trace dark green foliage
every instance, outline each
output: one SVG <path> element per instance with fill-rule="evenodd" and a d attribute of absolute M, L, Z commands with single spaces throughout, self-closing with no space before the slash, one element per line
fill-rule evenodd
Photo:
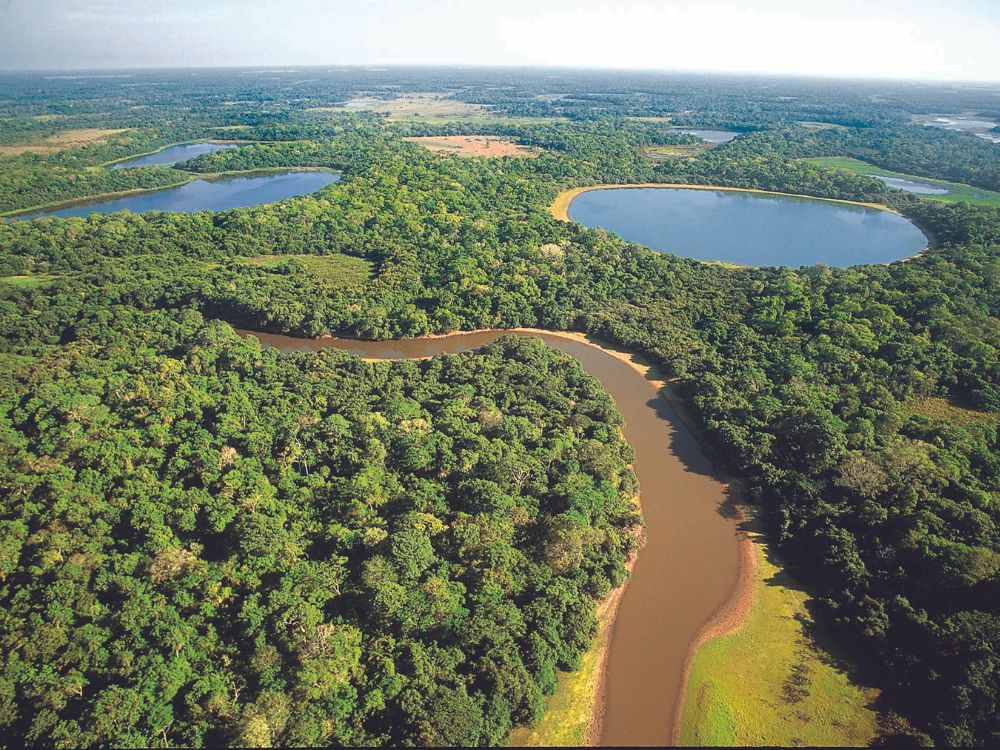
<path fill-rule="evenodd" d="M 576 363 L 537 342 L 505 339 L 478 353 L 414 364 L 365 364 L 339 353 L 285 356 L 187 313 L 132 315 L 133 333 L 111 337 L 103 346 L 77 342 L 19 371 L 4 393 L 0 420 L 4 500 L 0 552 L 3 661 L 0 713 L 8 738 L 45 743 L 151 745 L 165 738 L 180 744 L 350 743 L 497 744 L 513 726 L 535 716 L 554 669 L 572 666 L 594 633 L 595 580 L 622 581 L 626 556 L 635 548 L 634 480 L 611 404 Z M 569 562 L 550 553 L 566 533 L 580 539 L 579 555 Z M 571 483 L 592 501 L 567 513 L 563 488 Z M 486 507 L 469 501 L 470 483 L 497 500 Z M 601 460 L 579 461 L 575 455 L 583 444 Z M 154 349 L 143 340 L 151 334 L 162 337 Z"/>
<path fill-rule="evenodd" d="M 670 375 L 716 450 L 743 476 L 795 572 L 821 594 L 821 619 L 869 665 L 894 709 L 942 743 L 987 745 L 999 743 L 1000 453 L 995 416 L 1000 402 L 1000 211 L 926 201 L 890 190 L 878 181 L 804 164 L 799 157 L 847 153 L 904 171 L 995 186 L 997 155 L 962 135 L 907 125 L 909 112 L 938 112 L 950 95 L 922 86 L 891 104 L 872 104 L 879 89 L 807 82 L 782 83 L 798 100 L 641 75 L 645 95 L 610 89 L 612 75 L 544 84 L 579 89 L 580 99 L 542 100 L 542 78 L 526 73 L 520 88 L 499 88 L 507 73 L 472 73 L 460 96 L 519 114 L 566 113 L 580 122 L 431 125 L 306 112 L 386 81 L 354 72 L 335 84 L 249 83 L 238 98 L 222 75 L 156 95 L 149 105 L 173 113 L 185 101 L 198 127 L 245 125 L 239 136 L 262 143 L 192 159 L 184 168 L 204 172 L 279 166 L 343 168 L 345 179 L 315 196 L 221 214 L 112 216 L 0 225 L 0 275 L 51 274 L 46 286 L 0 285 L 0 326 L 11 407 L 1 424 L 6 476 L 37 478 L 38 484 L 4 486 L 0 567 L 7 615 L 0 632 L 12 654 L 0 718 L 20 739 L 148 743 L 167 725 L 173 743 L 377 741 L 501 741 L 512 724 L 534 718 L 558 668 L 573 667 L 590 633 L 594 599 L 619 582 L 626 539 L 614 535 L 594 559 L 576 553 L 593 528 L 621 528 L 629 519 L 591 513 L 619 507 L 624 478 L 582 487 L 576 475 L 615 467 L 587 457 L 593 443 L 618 446 L 612 409 L 588 380 L 545 380 L 497 355 L 372 368 L 335 355 L 277 357 L 202 325 L 199 314 L 309 336 L 338 332 L 382 339 L 467 328 L 525 325 L 586 330 L 643 353 Z M 935 237 L 936 246 L 918 258 L 891 266 L 732 270 L 654 253 L 602 231 L 554 222 L 545 208 L 565 186 L 653 179 L 750 187 L 891 204 Z M 624 114 L 664 114 L 673 103 L 688 122 L 741 125 L 755 131 L 696 158 L 648 163 L 641 147 L 684 140 L 661 124 L 626 120 Z M 538 160 L 490 160 L 434 156 L 398 136 L 473 131 L 498 133 L 547 150 Z M 252 265 L 243 257 L 345 253 L 371 261 L 375 276 L 362 288 L 338 288 L 288 264 Z M 957 424 L 913 415 L 912 401 L 931 394 L 986 412 L 980 423 Z M 400 92 L 440 88 L 456 73 L 396 71 Z M 81 86 L 81 107 L 107 112 L 106 88 Z M 557 425 L 578 440 L 570 453 L 535 435 Z M 6 97 L 29 113 L 57 104 L 17 91 Z M 517 347 L 518 356 L 552 372 L 557 360 L 539 350 Z M 113 626 L 85 621 L 93 600 L 122 621 Z M 849 130 L 817 131 L 791 125 L 796 119 L 841 122 Z M 461 441 L 487 441 L 467 469 Z M 988 111 L 985 95 L 967 91 L 962 106 Z M 238 447 L 238 462 L 219 469 L 222 449 Z M 518 463 L 519 493 L 512 492 L 510 462 Z M 332 623 L 331 641 L 307 641 Z M 438 535 L 433 524 L 420 514 L 450 521 Z M 173 576 L 152 583 L 153 564 Z M 230 498 L 256 498 L 253 513 Z M 573 382 L 581 400 L 563 400 Z"/>

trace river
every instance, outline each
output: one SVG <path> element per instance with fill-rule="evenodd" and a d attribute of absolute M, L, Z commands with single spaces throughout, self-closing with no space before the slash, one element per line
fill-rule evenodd
<path fill-rule="evenodd" d="M 524 331 L 493 331 L 455 334 L 442 337 L 374 342 L 330 338 L 313 340 L 239 330 L 283 351 L 337 348 L 365 358 L 414 359 L 477 349 L 508 333 L 541 338 L 546 344 L 577 359 L 588 373 L 599 379 L 626 420 L 625 437 L 635 450 L 643 513 L 647 527 L 647 543 L 638 557 L 631 580 L 621 600 L 607 656 L 605 679 L 602 745 L 662 745 L 671 743 L 680 698 L 685 690 L 687 660 L 700 634 L 736 595 L 741 573 L 740 532 L 734 513 L 730 512 L 727 484 L 719 478 L 693 436 L 658 390 L 658 385 L 624 357 L 575 335 Z"/>

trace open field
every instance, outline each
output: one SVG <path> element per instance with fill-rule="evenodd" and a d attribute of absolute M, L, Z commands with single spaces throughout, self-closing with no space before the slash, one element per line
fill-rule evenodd
<path fill-rule="evenodd" d="M 390 119 L 408 119 L 412 118 L 443 119 L 463 118 L 490 115 L 490 109 L 484 106 L 448 99 L 446 93 L 412 93 L 393 99 L 384 99 L 364 97 L 349 100 L 342 107 L 316 108 L 307 111 L 316 112 L 369 111 L 382 113 L 388 115 Z"/>
<path fill-rule="evenodd" d="M 0 145 L 0 155 L 16 155 L 27 152 L 40 153 L 47 153 L 64 149 L 100 142 L 111 136 L 126 132 L 127 129 L 109 129 L 86 128 L 68 130 L 49 136 L 36 143 Z"/>
<path fill-rule="evenodd" d="M 707 643 L 697 653 L 691 671 L 680 732 L 681 745 L 735 746 L 756 745 L 798 746 L 866 746 L 878 735 L 878 716 L 871 706 L 878 692 L 855 684 L 841 666 L 813 639 L 811 618 L 807 606 L 809 598 L 781 568 L 760 537 L 759 530 L 752 529 L 758 561 L 752 607 L 746 620 L 737 630 Z"/>
<path fill-rule="evenodd" d="M 34 274 L 30 275 L 17 275 L 0 277 L 0 283 L 23 288 L 31 288 L 44 286 L 58 278 L 58 276 L 49 274 Z"/>
<path fill-rule="evenodd" d="M 277 266 L 287 261 L 294 261 L 304 267 L 306 271 L 324 283 L 338 287 L 348 287 L 362 285 L 371 278 L 372 265 L 364 259 L 340 254 L 326 255 L 288 254 L 290 255 L 263 255 L 239 259 L 243 262 L 268 268 Z"/>
<path fill-rule="evenodd" d="M 830 169 L 840 169 L 860 175 L 879 175 L 922 182 L 947 189 L 951 192 L 941 195 L 921 195 L 922 198 L 949 203 L 965 202 L 992 207 L 1000 207 L 1000 193 L 957 183 L 883 169 L 856 159 L 844 157 L 817 157 L 802 160 L 806 162 Z"/>
<path fill-rule="evenodd" d="M 838 124 L 812 121 L 798 121 L 797 124 L 809 130 L 847 130 L 846 126 Z"/>
<path fill-rule="evenodd" d="M 910 413 L 936 419 L 963 424 L 979 423 L 986 424 L 1000 424 L 1000 413 L 981 411 L 956 404 L 946 398 L 933 396 L 917 400 L 910 404 Z"/>
<path fill-rule="evenodd" d="M 511 734 L 510 747 L 536 747 L 583 746 L 588 744 L 588 731 L 591 724 L 595 695 L 598 688 L 603 657 L 602 649 L 595 644 L 582 656 L 578 670 L 571 673 L 559 673 L 557 692 L 545 700 L 545 710 L 537 725 L 532 728 L 517 728 Z M 596 643 L 604 642 L 607 623 L 602 623 Z"/>
<path fill-rule="evenodd" d="M 642 147 L 642 154 L 653 162 L 660 162 L 678 158 L 690 158 L 701 154 L 715 147 L 717 144 L 705 142 L 690 144 L 661 145 Z"/>
<path fill-rule="evenodd" d="M 465 156 L 536 158 L 541 151 L 534 148 L 523 146 L 499 136 L 421 136 L 405 138 L 405 140 L 418 144 L 436 153 Z"/>

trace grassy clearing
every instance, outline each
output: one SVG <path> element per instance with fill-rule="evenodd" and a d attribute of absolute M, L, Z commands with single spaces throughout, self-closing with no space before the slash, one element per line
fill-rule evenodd
<path fill-rule="evenodd" d="M 460 117 L 472 117 L 489 115 L 490 110 L 483 105 L 472 104 L 447 98 L 447 94 L 428 92 L 416 92 L 393 99 L 384 99 L 369 97 L 350 99 L 343 107 L 329 108 L 317 108 L 306 111 L 325 112 L 366 111 L 379 112 L 388 115 L 389 119 L 406 119 L 415 117 L 436 119 Z"/>
<path fill-rule="evenodd" d="M 602 630 L 595 640 L 594 644 L 581 658 L 579 669 L 573 673 L 560 673 L 556 693 L 546 699 L 544 713 L 536 726 L 532 728 L 518 728 L 511 734 L 510 743 L 511 747 L 538 747 L 583 746 L 587 744 L 587 736 L 595 694 L 600 676 L 601 648 L 604 634 Z"/>
<path fill-rule="evenodd" d="M 983 424 L 1000 424 L 1000 413 L 982 411 L 960 405 L 942 397 L 925 397 L 910 404 L 909 410 L 911 414 L 923 416 L 934 419 L 964 424 L 978 423 Z"/>
<path fill-rule="evenodd" d="M 63 131 L 47 137 L 36 143 L 13 144 L 0 146 L 0 155 L 15 156 L 19 154 L 28 152 L 37 153 L 47 153 L 103 141 L 112 136 L 125 132 L 128 129 L 113 129 L 83 128 Z"/>
<path fill-rule="evenodd" d="M 301 254 L 290 254 L 288 255 L 264 255 L 239 259 L 243 262 L 268 268 L 275 268 L 289 261 L 297 263 L 320 281 L 329 285 L 341 288 L 364 285 L 372 276 L 372 266 L 369 261 L 356 257 L 338 254 L 320 256 Z"/>
<path fill-rule="evenodd" d="M 44 286 L 56 280 L 59 276 L 50 274 L 35 274 L 33 275 L 16 275 L 0 277 L 0 282 L 12 286 L 23 288 L 34 288 Z"/>
<path fill-rule="evenodd" d="M 838 124 L 812 121 L 798 121 L 797 124 L 809 130 L 849 130 L 846 126 Z"/>
<path fill-rule="evenodd" d="M 811 636 L 812 622 L 806 606 L 809 598 L 780 568 L 755 532 L 755 549 L 758 559 L 753 606 L 744 624 L 736 631 L 707 643 L 696 655 L 689 680 L 681 731 L 681 744 L 704 746 L 866 746 L 878 735 L 878 716 L 871 706 L 878 692 L 854 684 L 843 669 Z"/>
<path fill-rule="evenodd" d="M 871 175 L 875 174 L 927 183 L 949 190 L 949 193 L 941 195 L 923 195 L 919 197 L 948 203 L 965 202 L 985 206 L 1000 207 L 1000 193 L 986 190 L 962 184 L 883 169 L 856 159 L 844 157 L 820 157 L 804 159 L 808 163 L 830 169 L 839 169 L 860 175 Z"/>
<path fill-rule="evenodd" d="M 701 154 L 718 145 L 706 142 L 692 144 L 662 145 L 643 147 L 642 152 L 645 157 L 655 162 L 660 162 L 678 158 L 690 158 Z"/>
<path fill-rule="evenodd" d="M 495 158 L 504 157 L 533 158 L 539 156 L 540 150 L 521 145 L 499 136 L 480 136 L 431 136 L 409 137 L 404 139 L 417 144 L 437 153 L 469 157 L 478 156 Z"/>

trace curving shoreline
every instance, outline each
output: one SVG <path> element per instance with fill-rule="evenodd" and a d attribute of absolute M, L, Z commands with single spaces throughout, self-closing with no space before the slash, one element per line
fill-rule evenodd
<path fill-rule="evenodd" d="M 738 192 L 782 196 L 866 207 L 902 216 L 900 212 L 884 204 L 813 196 L 808 195 L 748 188 L 712 185 L 696 185 L 680 183 L 633 183 L 631 184 L 604 184 L 578 187 L 565 190 L 558 194 L 554 202 L 550 205 L 549 210 L 554 219 L 567 222 L 571 221 L 568 212 L 573 199 L 583 193 L 597 190 L 614 189 L 664 188 Z"/>
<path fill-rule="evenodd" d="M 698 649 L 705 643 L 740 626 L 752 604 L 755 552 L 752 540 L 738 527 L 741 521 L 734 485 L 712 467 L 683 416 L 669 398 L 669 385 L 650 364 L 630 352 L 577 332 L 556 332 L 535 328 L 479 330 L 384 342 L 370 342 L 341 338 L 301 339 L 236 329 L 239 333 L 284 350 L 342 349 L 367 359 L 420 359 L 477 348 L 505 334 L 536 336 L 577 359 L 590 374 L 599 378 L 624 413 L 630 407 L 634 413 L 627 420 L 626 433 L 644 418 L 659 425 L 655 441 L 629 439 L 637 453 L 636 470 L 646 502 L 642 504 L 651 543 L 628 563 L 632 577 L 598 604 L 602 627 L 598 649 L 598 664 L 586 736 L 587 744 L 676 744 L 690 669 Z M 618 363 L 602 374 L 595 373 L 610 360 Z M 695 561 L 706 549 L 715 554 L 700 563 Z M 692 550 L 689 537 L 700 534 L 702 538 Z M 690 625 L 679 627 L 672 620 L 686 618 Z M 674 474 L 664 482 L 664 465 Z M 637 375 L 646 386 L 637 387 L 640 381 L 625 382 Z M 622 378 L 621 365 L 632 373 Z M 671 596 L 664 596 L 664 586 L 671 587 Z M 665 552 L 672 564 L 663 565 Z M 630 404 L 620 403 L 625 393 Z M 664 633 L 664 616 L 670 633 Z M 643 638 L 644 629 L 653 636 Z"/>
<path fill-rule="evenodd" d="M 120 191 L 96 194 L 12 210 L 0 213 L 0 218 L 17 219 L 28 214 L 55 211 L 72 207 L 104 203 L 108 201 L 151 194 L 179 188 L 198 180 L 209 182 L 223 181 L 229 178 L 263 176 L 289 172 L 325 172 L 333 174 L 342 175 L 341 171 L 325 167 L 267 167 L 248 170 L 234 170 L 212 173 L 199 173 L 176 170 L 181 177 L 178 182 L 151 188 L 136 188 Z"/>

